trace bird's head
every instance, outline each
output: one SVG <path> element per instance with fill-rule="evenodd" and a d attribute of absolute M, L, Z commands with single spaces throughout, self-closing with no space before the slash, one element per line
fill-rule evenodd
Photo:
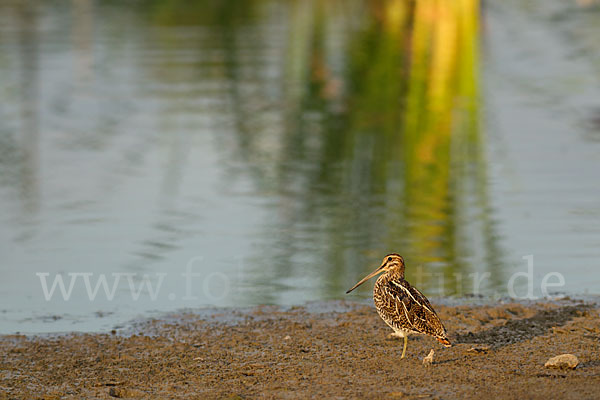
<path fill-rule="evenodd" d="M 345 293 L 349 293 L 362 284 L 373 277 L 379 274 L 384 272 L 390 274 L 398 274 L 402 280 L 404 277 L 405 266 L 403 257 L 396 253 L 392 253 L 385 256 L 380 266 L 374 271 L 365 277 Z"/>

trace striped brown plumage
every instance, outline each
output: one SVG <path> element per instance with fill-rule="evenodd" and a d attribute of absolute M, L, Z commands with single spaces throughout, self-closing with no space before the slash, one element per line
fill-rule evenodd
<path fill-rule="evenodd" d="M 410 285 L 404 278 L 405 267 L 403 258 L 398 253 L 391 253 L 386 256 L 378 269 L 364 278 L 346 293 L 348 293 L 372 277 L 383 272 L 374 285 L 373 294 L 375 306 L 379 315 L 394 331 L 396 336 L 404 337 L 404 345 L 403 358 L 406 350 L 406 337 L 410 334 L 426 334 L 434 337 L 446 347 L 451 346 L 444 326 L 427 298 L 418 290 Z"/>

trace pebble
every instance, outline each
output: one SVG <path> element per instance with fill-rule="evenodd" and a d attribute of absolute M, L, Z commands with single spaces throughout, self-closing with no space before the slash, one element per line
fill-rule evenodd
<path fill-rule="evenodd" d="M 488 353 L 490 349 L 490 346 L 481 344 L 482 345 L 476 344 L 474 345 L 473 345 L 468 349 L 465 351 L 468 353 L 479 354 L 484 353 Z"/>
<path fill-rule="evenodd" d="M 571 354 L 563 354 L 551 358 L 543 365 L 547 368 L 574 369 L 575 369 L 579 363 L 578 359 L 575 355 Z"/>

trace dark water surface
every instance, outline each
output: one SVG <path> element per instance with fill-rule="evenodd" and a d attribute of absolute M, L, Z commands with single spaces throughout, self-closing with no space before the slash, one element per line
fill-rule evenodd
<path fill-rule="evenodd" d="M 0 332 L 106 329 L 128 318 L 187 307 L 289 304 L 345 298 L 344 291 L 377 265 L 388 251 L 405 255 L 408 279 L 432 297 L 478 294 L 488 298 L 517 294 L 542 296 L 542 282 L 553 284 L 548 293 L 600 294 L 600 40 L 600 4 L 595 0 L 473 1 L 450 2 L 346 1 L 174 1 L 99 2 L 94 1 L 0 2 Z M 66 301 L 57 286 L 47 302 L 42 283 L 51 288 L 56 276 L 64 278 Z M 109 294 L 101 287 L 91 301 L 90 292 L 104 276 Z M 529 272 L 526 256 L 533 255 L 531 279 L 513 274 Z M 369 297 L 366 285 L 350 299 Z"/>

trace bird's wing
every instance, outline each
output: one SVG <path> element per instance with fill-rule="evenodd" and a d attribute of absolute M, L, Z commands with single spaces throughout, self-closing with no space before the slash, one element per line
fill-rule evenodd
<path fill-rule="evenodd" d="M 403 323 L 407 325 L 405 328 L 421 333 L 432 335 L 436 337 L 446 337 L 446 332 L 442 323 L 427 298 L 419 291 L 404 280 L 390 280 L 386 286 L 385 289 L 389 297 L 393 300 L 395 308 Z"/>

